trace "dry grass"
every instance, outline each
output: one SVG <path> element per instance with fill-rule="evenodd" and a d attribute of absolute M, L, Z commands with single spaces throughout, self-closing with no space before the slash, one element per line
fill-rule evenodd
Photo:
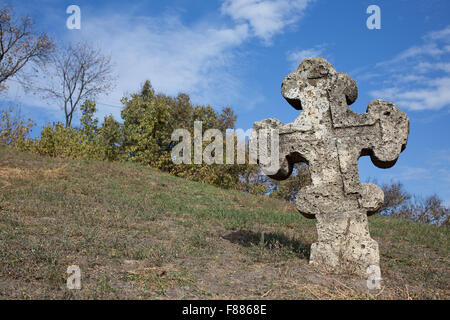
<path fill-rule="evenodd" d="M 365 280 L 343 275 L 336 276 L 319 267 L 308 265 L 309 247 L 316 237 L 314 222 L 299 215 L 291 204 L 264 197 L 258 197 L 235 191 L 227 191 L 167 175 L 152 169 L 130 164 L 63 160 L 39 157 L 0 146 L 0 297 L 6 299 L 74 299 L 311 299 L 449 299 L 449 233 L 447 229 L 380 217 L 370 217 L 370 231 L 380 245 L 383 282 L 381 291 L 367 292 Z M 68 265 L 79 265 L 82 273 L 82 290 L 68 290 L 66 286 Z"/>

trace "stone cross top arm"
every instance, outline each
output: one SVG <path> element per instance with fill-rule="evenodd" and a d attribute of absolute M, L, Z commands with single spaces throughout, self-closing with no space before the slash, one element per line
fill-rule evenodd
<path fill-rule="evenodd" d="M 297 69 L 285 77 L 281 89 L 282 95 L 293 108 L 303 110 L 293 123 L 285 124 L 275 119 L 268 119 L 254 123 L 254 129 L 277 129 L 279 133 L 279 160 L 277 168 L 271 168 L 269 176 L 277 180 L 287 179 L 291 174 L 295 163 L 304 162 L 309 165 L 311 176 L 311 185 L 299 190 L 296 197 L 296 207 L 305 217 L 317 219 L 318 241 L 311 246 L 310 263 L 323 266 L 335 272 L 351 272 L 365 276 L 368 266 L 379 266 L 379 254 L 378 245 L 370 236 L 366 217 L 379 209 L 384 201 L 384 194 L 378 186 L 368 183 L 360 183 L 358 169 L 358 159 L 362 156 L 370 156 L 372 161 L 377 167 L 386 168 L 392 167 L 406 146 L 409 130 L 409 121 L 407 115 L 396 107 L 394 103 L 378 100 L 371 101 L 365 113 L 359 114 L 352 111 L 349 107 L 357 98 L 358 90 L 355 82 L 348 74 L 336 72 L 332 65 L 322 58 L 310 58 L 302 61 Z"/>

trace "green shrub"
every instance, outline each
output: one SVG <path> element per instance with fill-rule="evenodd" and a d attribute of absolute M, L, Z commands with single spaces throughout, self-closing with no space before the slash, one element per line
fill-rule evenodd
<path fill-rule="evenodd" d="M 82 115 L 80 120 L 81 124 L 81 128 L 75 128 L 67 127 L 60 122 L 49 125 L 43 128 L 40 139 L 34 144 L 33 149 L 40 154 L 55 157 L 82 159 L 104 160 L 106 158 L 104 150 L 103 142 L 98 125 L 98 120 L 93 118 L 96 108 L 94 101 L 86 100 L 81 107 Z"/>
<path fill-rule="evenodd" d="M 34 124 L 35 123 L 31 120 L 26 121 L 17 117 L 12 115 L 14 109 L 12 108 L 0 110 L 0 144 L 9 145 L 17 147 L 23 149 L 27 144 L 31 130 Z"/>

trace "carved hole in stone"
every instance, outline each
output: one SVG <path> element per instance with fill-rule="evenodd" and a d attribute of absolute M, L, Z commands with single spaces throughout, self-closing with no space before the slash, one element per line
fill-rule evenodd
<path fill-rule="evenodd" d="M 285 98 L 290 105 L 297 110 L 302 110 L 302 106 L 301 101 L 297 99 L 293 99 Z"/>
<path fill-rule="evenodd" d="M 299 188 L 304 188 L 312 184 L 310 171 L 307 163 L 296 163 L 292 166 L 294 166 L 293 171 L 289 179 L 293 179 L 295 180 L 294 184 Z M 289 196 L 292 197 L 292 200 L 295 200 L 296 193 L 293 194 Z"/>
<path fill-rule="evenodd" d="M 365 247 L 364 243 L 363 245 L 362 243 L 361 248 L 364 249 Z"/>
<path fill-rule="evenodd" d="M 359 159 L 358 160 L 358 166 L 359 180 L 361 184 L 366 183 L 371 183 L 376 185 L 380 184 L 375 177 L 376 177 L 379 171 L 376 167 L 373 167 L 373 164 L 370 150 L 363 150 Z M 360 169 L 361 168 L 364 170 L 360 171 Z"/>
<path fill-rule="evenodd" d="M 372 167 L 370 163 L 371 161 L 376 167 L 386 169 L 384 168 L 389 168 L 393 166 L 397 160 L 396 160 L 389 162 L 379 160 L 374 154 L 373 150 L 369 149 L 363 149 L 361 152 L 360 157 L 358 161 L 358 167 L 368 168 Z M 362 182 L 365 179 L 361 179 Z M 366 156 L 370 156 L 371 157 L 366 157 Z M 362 165 L 360 164 L 363 163 Z"/>
<path fill-rule="evenodd" d="M 390 112 L 389 111 L 385 111 L 387 112 L 384 112 L 385 117 L 386 116 L 390 116 Z"/>

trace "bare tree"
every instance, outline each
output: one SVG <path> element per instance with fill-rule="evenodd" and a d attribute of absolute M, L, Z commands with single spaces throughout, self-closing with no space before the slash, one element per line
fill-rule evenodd
<path fill-rule="evenodd" d="M 6 89 L 4 82 L 9 78 L 19 74 L 27 63 L 31 61 L 39 61 L 41 62 L 47 58 L 51 52 L 53 47 L 53 41 L 44 33 L 39 33 L 34 30 L 34 25 L 31 18 L 27 16 L 19 19 L 15 18 L 10 8 L 5 5 L 0 10 L 0 90 Z"/>
<path fill-rule="evenodd" d="M 113 88 L 115 79 L 111 62 L 111 58 L 102 54 L 100 50 L 86 43 L 79 43 L 74 45 L 71 44 L 61 48 L 52 55 L 50 61 L 43 69 L 41 75 L 44 79 L 42 87 L 38 88 L 38 92 L 43 94 L 44 98 L 58 101 L 65 114 L 65 123 L 66 127 L 70 127 L 74 113 L 79 105 L 86 99 L 93 99 L 101 93 L 106 93 Z"/>
<path fill-rule="evenodd" d="M 443 200 L 438 195 L 434 194 L 426 198 L 408 193 L 401 182 L 392 182 L 389 184 L 383 184 L 382 187 L 384 194 L 384 203 L 381 209 L 379 210 L 382 215 L 391 216 L 423 223 L 438 225 L 448 225 L 448 221 L 450 216 L 450 209 L 445 205 Z"/>

